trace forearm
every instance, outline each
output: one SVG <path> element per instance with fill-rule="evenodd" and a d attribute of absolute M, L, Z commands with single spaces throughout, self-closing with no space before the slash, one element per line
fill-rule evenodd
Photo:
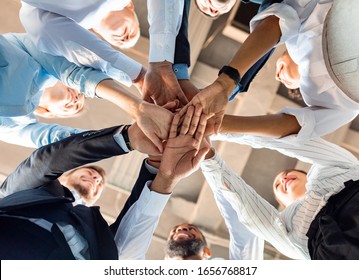
<path fill-rule="evenodd" d="M 229 65 L 237 69 L 242 77 L 253 64 L 259 60 L 259 59 L 276 45 L 280 39 L 281 35 L 281 32 L 279 24 L 279 19 L 275 16 L 269 16 L 259 23 L 255 29 L 248 37 L 237 52 L 233 58 Z"/>
<path fill-rule="evenodd" d="M 158 193 L 163 194 L 171 194 L 178 180 L 175 180 L 177 179 L 162 175 L 161 172 L 159 172 L 153 182 L 151 186 L 151 190 Z"/>
<path fill-rule="evenodd" d="M 288 233 L 278 211 L 267 201 L 257 194 L 255 190 L 250 186 L 239 176 L 232 170 L 216 155 L 215 157 L 202 163 L 201 166 L 203 173 L 208 183 L 212 189 L 222 192 L 224 198 L 229 202 L 236 213 L 237 213 L 238 221 L 243 224 L 255 235 L 269 242 L 279 250 L 286 255 L 293 258 L 297 258 L 297 250 L 292 244 L 289 238 Z"/>
<path fill-rule="evenodd" d="M 148 19 L 150 26 L 149 32 L 150 34 L 150 45 L 149 62 L 155 62 L 168 61 L 172 63 L 174 62 L 174 57 L 176 37 L 181 25 L 184 0 L 150 0 L 147 2 L 148 6 Z"/>
<path fill-rule="evenodd" d="M 140 113 L 140 107 L 143 102 L 140 98 L 128 92 L 125 92 L 123 88 L 120 84 L 113 80 L 107 79 L 109 80 L 104 80 L 99 83 L 96 88 L 96 95 L 99 97 L 107 100 L 118 106 L 132 117 L 137 120 L 138 116 Z"/>
<path fill-rule="evenodd" d="M 301 128 L 295 116 L 290 115 L 286 114 L 271 114 L 273 115 L 253 116 L 245 116 L 225 115 L 222 124 L 220 131 L 222 133 L 233 133 L 250 134 L 259 135 L 270 136 L 278 138 L 293 134 L 297 134 Z"/>
<path fill-rule="evenodd" d="M 60 14 L 67 12 L 61 9 L 58 13 L 54 12 L 52 13 L 45 10 L 34 8 L 25 4 L 20 11 L 20 18 L 25 29 L 40 51 L 53 55 L 65 57 L 68 61 L 73 62 L 78 65 L 83 65 L 95 68 L 107 74 L 113 78 L 127 86 L 131 86 L 131 80 L 135 80 L 138 76 L 141 70 L 142 65 L 136 61 L 117 50 L 111 47 L 108 43 L 74 21 L 72 17 Z M 83 13 L 85 9 L 73 13 L 76 14 Z"/>
<path fill-rule="evenodd" d="M 120 223 L 115 236 L 115 241 L 118 249 L 119 259 L 144 259 L 151 242 L 153 234 L 156 228 L 162 212 L 170 196 L 159 194 L 149 189 L 150 182 L 147 182 L 143 189 L 138 199 L 130 208 L 126 213 Z"/>
<path fill-rule="evenodd" d="M 22 123 L 19 124 L 12 120 L 15 118 L 0 118 L 0 140 L 13 144 L 27 147 L 36 148 L 44 146 L 58 141 L 66 138 L 72 135 L 82 132 L 83 130 L 59 125 L 55 124 L 50 124 L 38 122 L 33 118 L 34 122 L 25 125 Z"/>
<path fill-rule="evenodd" d="M 16 170 L 9 175 L 4 183 L 1 187 L 1 194 L 8 195 L 16 190 L 29 189 L 37 187 L 45 184 L 56 179 L 65 172 L 74 168 L 90 163 L 105 159 L 114 156 L 120 155 L 126 153 L 119 146 L 113 137 L 119 127 L 114 127 L 96 131 L 89 131 L 74 135 L 62 140 L 38 149 L 34 152 L 16 168 Z"/>

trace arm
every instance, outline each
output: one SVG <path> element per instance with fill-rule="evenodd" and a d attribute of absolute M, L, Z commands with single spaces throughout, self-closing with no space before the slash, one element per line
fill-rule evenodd
<path fill-rule="evenodd" d="M 266 115 L 260 116 L 245 116 L 225 115 L 220 129 L 220 133 L 232 133 L 251 134 L 267 136 L 278 137 L 278 138 L 286 136 L 293 134 L 297 134 L 301 128 L 295 117 L 291 115 L 283 114 L 279 113 L 279 114 Z M 212 128 L 208 128 L 212 133 Z"/>
<path fill-rule="evenodd" d="M 20 11 L 20 18 L 25 29 L 30 36 L 37 47 L 44 52 L 59 56 L 64 56 L 66 59 L 79 65 L 91 66 L 102 71 L 122 83 L 128 86 L 138 77 L 142 69 L 142 65 L 115 49 L 109 44 L 101 39 L 74 20 L 69 19 L 74 17 L 67 16 L 68 9 L 59 7 L 57 2 L 51 2 L 44 6 L 40 4 L 41 9 L 30 6 L 24 3 Z M 76 14 L 84 11 L 80 9 L 72 12 Z M 49 13 L 45 8 L 54 11 Z M 75 7 L 74 3 L 69 5 Z"/>
<path fill-rule="evenodd" d="M 119 259 L 145 259 L 145 255 L 148 249 L 161 214 L 170 196 L 171 195 L 162 195 L 150 190 L 151 184 L 157 173 L 157 169 L 153 167 L 153 172 L 148 166 L 147 160 L 144 160 L 139 175 L 135 184 L 131 191 L 131 193 L 115 223 L 111 226 L 111 230 L 113 231 L 119 254 Z"/>
<path fill-rule="evenodd" d="M 291 258 L 303 258 L 302 254 L 296 247 L 292 245 L 287 232 L 286 225 L 282 222 L 280 214 L 273 206 L 255 192 L 255 190 L 245 183 L 242 178 L 237 175 L 222 161 L 217 154 L 212 158 L 205 161 L 201 164 L 202 171 L 208 183 L 212 189 L 216 189 L 221 192 L 226 201 L 231 204 L 233 209 L 236 211 L 239 222 L 244 225 L 256 236 L 269 242 L 281 252 Z"/>
<path fill-rule="evenodd" d="M 229 259 L 234 260 L 263 260 L 264 240 L 260 238 L 255 235 L 245 226 L 241 223 L 237 214 L 237 213 L 230 203 L 223 194 L 220 188 L 215 187 L 213 184 L 209 184 L 214 196 L 217 205 L 228 229 L 230 237 L 229 252 Z M 206 155 L 206 159 L 212 158 L 214 155 L 214 151 L 210 149 L 210 152 Z"/>
<path fill-rule="evenodd" d="M 234 133 L 259 135 L 279 138 L 292 135 L 291 141 L 296 142 L 298 145 L 311 139 L 315 139 L 330 133 L 353 120 L 359 113 L 355 111 L 345 111 L 341 110 L 310 106 L 311 107 L 300 108 L 286 107 L 279 112 L 281 113 L 259 116 L 245 116 L 225 115 L 220 130 L 221 133 Z M 207 130 L 207 134 L 213 134 L 214 130 L 213 126 L 208 125 Z"/>
<path fill-rule="evenodd" d="M 309 8 L 293 7 L 289 6 L 290 2 L 288 0 L 288 4 L 274 4 L 253 18 L 251 22 L 251 32 L 247 39 L 241 46 L 232 60 L 228 65 L 238 70 L 241 77 L 259 60 L 280 42 L 284 42 L 297 34 L 303 19 L 302 10 L 309 10 Z M 192 99 L 191 104 L 201 104 L 204 109 L 204 113 L 209 114 L 215 114 L 212 121 L 216 132 L 218 132 L 230 97 L 236 85 L 234 81 L 225 74 L 223 72 L 213 83 L 204 89 Z M 247 84 L 251 81 L 250 77 L 246 77 L 242 86 L 245 88 Z M 313 6 L 311 2 L 308 6 Z"/>
<path fill-rule="evenodd" d="M 17 145 L 29 147 L 36 148 L 50 144 L 66 138 L 72 135 L 82 132 L 84 130 L 59 125 L 55 124 L 50 124 L 38 122 L 36 118 L 31 113 L 30 115 L 22 117 L 4 118 L 0 118 L 0 140 L 6 142 Z"/>
<path fill-rule="evenodd" d="M 258 60 L 276 45 L 280 38 L 279 18 L 272 16 L 262 21 L 250 35 L 238 51 L 229 65 L 237 70 L 242 77 L 246 71 Z M 235 82 L 230 77 L 223 73 L 213 82 L 213 83 L 202 90 L 198 94 L 194 96 L 190 103 L 191 105 L 201 104 L 205 113 L 209 115 L 214 114 L 212 121 L 215 131 L 218 132 L 222 122 L 223 116 L 233 90 L 236 86 Z"/>
<path fill-rule="evenodd" d="M 140 175 L 134 189 L 132 190 L 131 195 L 125 206 L 127 208 L 130 204 L 134 202 L 128 211 L 124 209 L 115 224 L 118 224 L 121 218 L 121 221 L 116 233 L 115 239 L 118 247 L 119 254 L 121 259 L 144 259 L 146 253 L 150 244 L 151 239 L 158 222 L 161 213 L 175 186 L 179 180 L 189 175 L 199 167 L 199 163 L 203 158 L 208 149 L 204 148 L 199 150 L 199 144 L 203 137 L 206 121 L 205 115 L 201 117 L 201 108 L 195 109 L 191 106 L 178 136 L 177 132 L 179 120 L 178 114 L 173 120 L 170 135 L 164 151 L 158 173 L 155 178 L 152 184 L 147 184 L 143 188 L 143 181 L 145 177 L 150 178 L 152 175 L 142 167 Z M 138 199 L 139 192 L 141 194 Z"/>
<path fill-rule="evenodd" d="M 211 137 L 212 140 L 216 140 L 234 142 L 240 144 L 248 145 L 254 148 L 266 148 L 277 151 L 292 158 L 297 158 L 298 160 L 312 164 L 318 164 L 324 166 L 346 166 L 358 165 L 358 161 L 356 157 L 348 151 L 334 144 L 319 138 L 297 143 L 294 138 L 297 136 L 291 135 L 283 138 L 277 139 L 270 137 L 252 135 L 238 134 L 219 134 L 219 135 Z"/>
<path fill-rule="evenodd" d="M 190 80 L 188 69 L 191 65 L 190 58 L 190 46 L 188 38 L 188 21 L 189 13 L 191 2 L 190 0 L 185 0 L 182 21 L 180 29 L 176 38 L 176 43 L 175 52 L 174 63 L 172 67 L 181 88 L 186 97 L 189 101 L 199 92 L 198 88 L 194 86 Z"/>
<path fill-rule="evenodd" d="M 98 83 L 103 80 L 110 78 L 107 75 L 100 71 L 89 67 L 79 66 L 66 60 L 64 57 L 51 55 L 40 51 L 31 40 L 27 34 L 6 34 L 8 40 L 15 41 L 23 46 L 24 50 L 45 69 L 48 74 L 63 82 L 67 86 L 75 89 L 91 98 L 95 97 L 95 89 Z"/>
<path fill-rule="evenodd" d="M 13 171 L 1 186 L 1 196 L 3 197 L 17 191 L 39 187 L 51 181 L 55 180 L 65 172 L 71 169 L 90 163 L 114 156 L 124 154 L 124 150 L 115 141 L 114 136 L 119 127 L 110 128 L 96 131 L 88 131 L 71 136 L 65 139 L 43 147 L 36 150 Z"/>
<path fill-rule="evenodd" d="M 175 47 L 176 37 L 181 24 L 183 7 L 183 0 L 179 1 L 169 0 L 148 0 L 148 19 L 150 26 L 150 42 L 149 65 L 144 84 L 143 91 L 143 96 L 144 100 L 158 104 L 163 105 L 170 101 L 178 99 L 183 106 L 188 102 L 178 83 L 175 75 L 172 69 L 172 65 L 174 61 Z"/>
<path fill-rule="evenodd" d="M 150 103 L 146 102 L 131 94 L 123 92 L 120 85 L 114 81 L 110 80 L 104 80 L 96 87 L 96 95 L 113 103 L 118 106 L 133 117 L 136 121 L 138 125 L 145 134 L 156 146 L 159 152 L 162 152 L 162 140 L 167 139 L 169 130 L 173 115 L 169 110 Z"/>

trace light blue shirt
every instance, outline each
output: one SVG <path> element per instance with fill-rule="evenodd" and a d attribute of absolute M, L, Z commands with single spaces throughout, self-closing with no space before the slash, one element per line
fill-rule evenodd
<path fill-rule="evenodd" d="M 88 97 L 94 98 L 96 85 L 101 81 L 110 78 L 102 72 L 88 67 L 80 67 L 68 61 L 62 57 L 54 56 L 43 53 L 38 50 L 26 34 L 7 34 L 5 35 L 0 35 L 0 140 L 29 147 L 37 147 L 60 140 L 73 134 L 80 132 L 81 130 L 61 126 L 54 124 L 47 124 L 39 123 L 33 113 L 34 109 L 38 106 L 40 97 L 44 89 L 55 84 L 57 80 L 61 80 L 64 84 L 81 92 Z"/>

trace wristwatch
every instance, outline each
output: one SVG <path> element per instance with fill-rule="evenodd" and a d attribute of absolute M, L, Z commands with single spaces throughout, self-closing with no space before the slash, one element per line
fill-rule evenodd
<path fill-rule="evenodd" d="M 125 143 L 129 151 L 130 151 L 134 150 L 131 145 L 128 135 L 128 128 L 132 125 L 125 125 L 122 130 L 121 133 Z"/>
<path fill-rule="evenodd" d="M 239 73 L 238 70 L 230 66 L 228 66 L 226 65 L 221 68 L 218 74 L 219 77 L 222 73 L 223 73 L 227 75 L 229 77 L 234 81 L 236 85 L 229 98 L 229 100 L 233 100 L 235 96 L 239 93 L 241 87 L 240 82 L 241 78 Z"/>

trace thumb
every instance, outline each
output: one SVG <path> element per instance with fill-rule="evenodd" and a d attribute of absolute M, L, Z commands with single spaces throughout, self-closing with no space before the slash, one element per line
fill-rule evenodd
<path fill-rule="evenodd" d="M 168 101 L 165 105 L 161 106 L 165 109 L 172 111 L 178 108 L 179 104 L 179 100 L 177 99 L 174 100 L 169 102 Z"/>
<path fill-rule="evenodd" d="M 159 153 L 162 153 L 163 151 L 163 146 L 162 141 L 158 136 L 153 133 L 149 134 L 147 136 L 156 147 L 157 148 Z"/>

